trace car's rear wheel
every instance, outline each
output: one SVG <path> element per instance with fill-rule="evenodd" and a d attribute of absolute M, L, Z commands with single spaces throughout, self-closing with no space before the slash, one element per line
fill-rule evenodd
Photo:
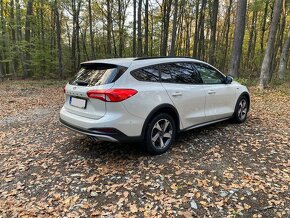
<path fill-rule="evenodd" d="M 241 96 L 238 100 L 236 105 L 235 112 L 233 117 L 234 121 L 238 123 L 242 123 L 246 120 L 248 112 L 249 106 L 249 101 L 247 97 L 245 96 Z"/>
<path fill-rule="evenodd" d="M 145 146 L 147 151 L 151 153 L 156 155 L 161 154 L 167 151 L 171 146 L 175 139 L 176 131 L 176 125 L 174 119 L 168 114 L 163 113 L 154 117 L 149 124 L 146 131 L 145 142 Z"/>

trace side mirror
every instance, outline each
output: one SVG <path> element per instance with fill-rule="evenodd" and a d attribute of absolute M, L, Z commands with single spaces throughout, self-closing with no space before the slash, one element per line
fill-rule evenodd
<path fill-rule="evenodd" d="M 233 80 L 233 77 L 231 76 L 226 76 L 225 81 L 226 84 L 231 84 Z"/>

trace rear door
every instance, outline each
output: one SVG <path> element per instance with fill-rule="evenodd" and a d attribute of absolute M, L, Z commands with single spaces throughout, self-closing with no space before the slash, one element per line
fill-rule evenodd
<path fill-rule="evenodd" d="M 163 86 L 167 92 L 173 103 L 177 109 L 182 123 L 184 128 L 186 128 L 198 124 L 203 123 L 205 119 L 205 114 L 204 110 L 205 104 L 205 93 L 201 84 L 201 80 L 198 73 L 190 62 L 176 62 L 174 63 L 168 63 L 159 65 L 161 76 L 161 81 Z"/>
<path fill-rule="evenodd" d="M 195 63 L 194 65 L 200 74 L 203 81 L 203 86 L 205 91 L 206 97 L 205 113 L 206 117 L 206 121 L 211 121 L 229 117 L 233 114 L 233 110 L 236 96 L 234 87 L 230 84 L 225 84 L 224 80 L 225 76 L 211 66 L 204 63 Z"/>
<path fill-rule="evenodd" d="M 65 93 L 66 99 L 64 107 L 69 112 L 77 115 L 95 119 L 98 119 L 104 116 L 106 112 L 106 102 L 96 99 L 92 98 L 88 98 L 87 92 L 91 90 L 104 90 L 109 89 L 113 87 L 114 81 L 127 69 L 123 67 L 110 64 L 95 63 L 93 64 L 82 65 L 80 70 L 73 79 L 66 85 L 65 89 Z"/>

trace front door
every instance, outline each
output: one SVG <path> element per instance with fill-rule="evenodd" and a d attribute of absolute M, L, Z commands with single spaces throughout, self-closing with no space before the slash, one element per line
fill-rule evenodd
<path fill-rule="evenodd" d="M 200 75 L 203 81 L 203 85 L 206 97 L 205 112 L 206 120 L 207 122 L 216 120 L 229 117 L 233 114 L 235 99 L 236 97 L 234 87 L 230 84 L 225 84 L 225 76 L 218 71 L 212 67 L 206 64 L 202 63 L 196 63 L 194 64 Z"/>

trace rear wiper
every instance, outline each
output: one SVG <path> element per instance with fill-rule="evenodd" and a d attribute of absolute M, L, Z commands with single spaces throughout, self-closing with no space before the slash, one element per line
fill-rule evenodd
<path fill-rule="evenodd" d="M 80 86 L 88 86 L 88 82 L 83 81 L 79 80 L 75 82 L 77 83 L 76 84 Z"/>

